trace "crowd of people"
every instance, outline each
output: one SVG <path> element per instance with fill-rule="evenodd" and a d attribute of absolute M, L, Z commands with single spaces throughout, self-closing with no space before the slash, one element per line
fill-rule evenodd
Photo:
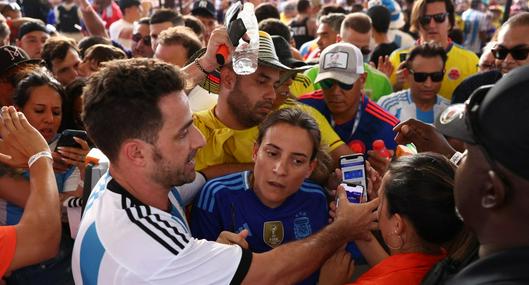
<path fill-rule="evenodd" d="M 529 225 L 529 134 L 528 121 L 529 55 L 529 7 L 525 1 L 499 2 L 480 0 L 297 0 L 275 1 L 251 0 L 259 30 L 257 39 L 243 35 L 241 42 L 258 40 L 257 69 L 248 75 L 237 73 L 233 35 L 230 26 L 236 1 L 66 0 L 30 1 L 0 0 L 0 284 L 487 284 L 529 284 Z M 340 160 L 351 155 L 363 158 L 361 203 L 349 201 Z M 92 171 L 87 171 L 90 150 L 97 148 L 110 162 L 108 170 L 92 185 Z M 227 49 L 225 60 L 219 60 L 220 49 Z"/>

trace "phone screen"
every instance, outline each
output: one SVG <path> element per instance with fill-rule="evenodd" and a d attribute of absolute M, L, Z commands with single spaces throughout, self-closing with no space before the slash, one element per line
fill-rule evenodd
<path fill-rule="evenodd" d="M 362 185 L 367 190 L 367 182 L 366 177 L 365 164 L 363 155 L 359 154 L 343 156 L 340 159 L 340 166 L 342 173 L 342 181 L 346 183 L 351 184 Z"/>
<path fill-rule="evenodd" d="M 342 184 L 346 192 L 348 200 L 352 203 L 361 203 L 365 200 L 364 195 L 364 187 L 361 185 L 356 185 L 346 184 L 344 183 Z"/>

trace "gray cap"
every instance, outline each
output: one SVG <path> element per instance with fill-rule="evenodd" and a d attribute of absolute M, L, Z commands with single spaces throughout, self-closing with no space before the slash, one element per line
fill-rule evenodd
<path fill-rule="evenodd" d="M 363 56 L 361 51 L 355 46 L 349 43 L 342 42 L 333 44 L 324 49 L 320 56 L 319 69 L 319 73 L 314 81 L 317 83 L 326 79 L 333 79 L 345 84 L 352 84 L 364 73 Z"/>

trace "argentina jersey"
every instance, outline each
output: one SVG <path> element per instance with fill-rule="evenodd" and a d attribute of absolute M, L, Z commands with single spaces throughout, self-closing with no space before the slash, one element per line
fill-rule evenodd
<path fill-rule="evenodd" d="M 173 187 L 168 196 L 171 206 L 167 212 L 145 204 L 134 197 L 106 172 L 96 185 L 87 202 L 86 208 L 75 243 L 72 258 L 72 271 L 76 284 L 227 284 L 245 274 L 251 260 L 251 253 L 243 250 L 238 246 L 220 244 L 204 240 L 198 240 L 192 237 L 183 215 L 178 192 Z"/>

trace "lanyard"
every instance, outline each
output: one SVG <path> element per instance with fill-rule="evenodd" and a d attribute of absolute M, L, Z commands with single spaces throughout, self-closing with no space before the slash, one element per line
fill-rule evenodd
<path fill-rule="evenodd" d="M 361 100 L 358 105 L 358 109 L 356 115 L 355 121 L 354 122 L 353 127 L 349 136 L 346 141 L 348 141 L 352 138 L 358 127 L 361 116 L 363 100 Z M 331 125 L 334 129 L 336 126 L 336 124 L 331 114 Z"/>

